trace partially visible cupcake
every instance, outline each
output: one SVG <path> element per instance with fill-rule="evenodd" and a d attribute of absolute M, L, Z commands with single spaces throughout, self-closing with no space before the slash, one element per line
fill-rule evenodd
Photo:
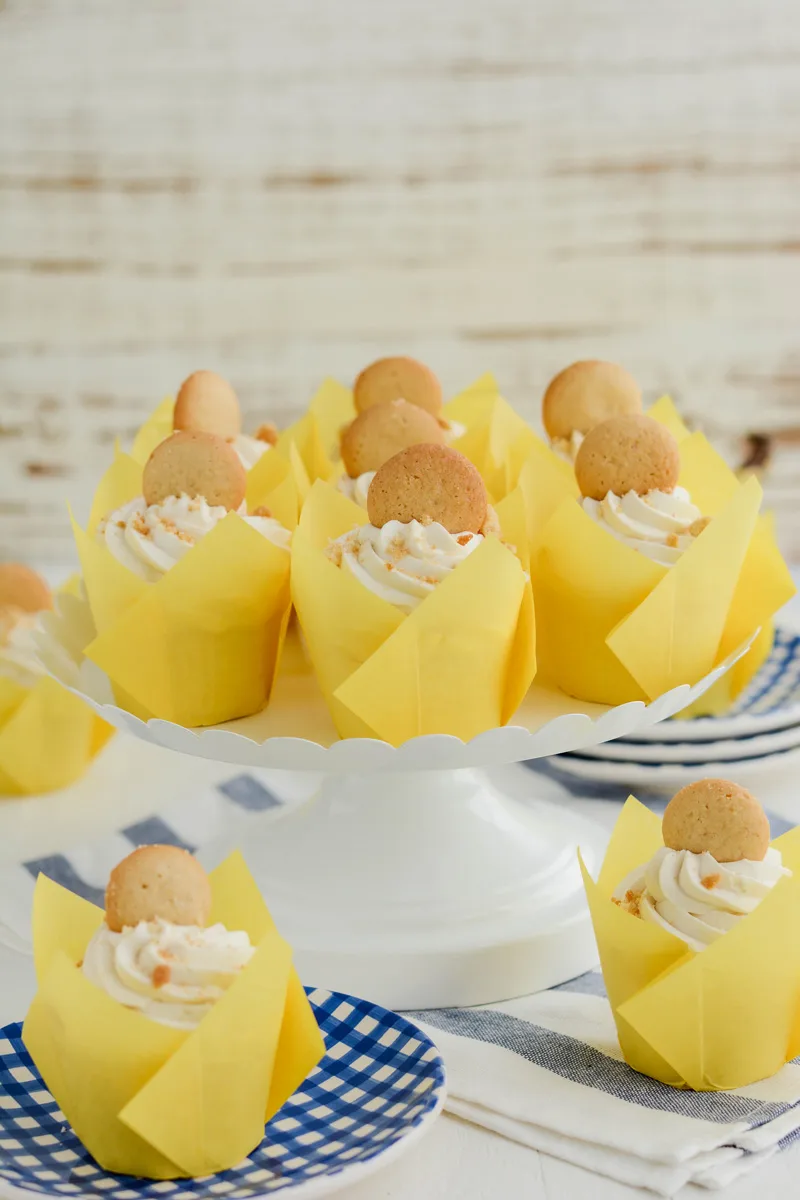
<path fill-rule="evenodd" d="M 564 460 L 572 464 L 585 437 L 595 426 L 614 416 L 640 414 L 642 410 L 642 394 L 638 383 L 625 369 L 615 364 L 596 360 L 586 360 L 573 363 L 555 376 L 548 385 L 542 400 L 542 420 L 553 450 Z"/>
<path fill-rule="evenodd" d="M 242 419 L 238 398 L 232 386 L 218 374 L 209 370 L 198 370 L 189 375 L 178 390 L 173 413 L 173 430 L 210 433 L 222 438 L 232 446 L 245 469 L 249 470 L 278 442 L 277 428 L 271 423 L 263 423 L 251 436 L 242 433 Z"/>
<path fill-rule="evenodd" d="M 235 512 L 252 528 L 279 548 L 289 551 L 291 533 L 264 509 L 248 515 L 245 501 L 246 475 L 240 456 L 230 442 L 207 432 L 177 432 L 157 447 L 146 464 L 143 476 L 143 494 L 106 516 L 98 527 L 97 536 L 119 562 L 147 582 L 155 582 L 231 512 Z"/>
<path fill-rule="evenodd" d="M 608 419 L 595 426 L 582 441 L 575 460 L 576 478 L 582 494 L 582 508 L 595 521 L 617 539 L 663 566 L 672 566 L 708 523 L 685 489 L 678 486 L 680 455 L 678 444 L 666 427 L 643 415 L 626 415 Z"/>
<path fill-rule="evenodd" d="M 52 593 L 44 578 L 21 562 L 0 563 L 0 674 L 24 686 L 32 686 L 43 673 L 29 636 L 37 621 L 38 614 L 53 607 Z"/>
<path fill-rule="evenodd" d="M 372 406 L 401 399 L 422 409 L 435 418 L 445 433 L 447 442 L 455 441 L 465 433 L 465 427 L 455 422 L 451 423 L 444 415 L 442 387 L 434 372 L 424 364 L 408 356 L 392 356 L 376 360 L 361 371 L 354 382 L 353 397 L 357 413 L 362 413 Z"/>
<path fill-rule="evenodd" d="M 422 443 L 445 444 L 445 432 L 438 420 L 424 408 L 399 398 L 366 407 L 341 433 L 341 456 L 345 471 L 337 485 L 340 491 L 362 507 L 367 508 L 367 493 L 376 471 L 391 457 L 410 446 Z"/>

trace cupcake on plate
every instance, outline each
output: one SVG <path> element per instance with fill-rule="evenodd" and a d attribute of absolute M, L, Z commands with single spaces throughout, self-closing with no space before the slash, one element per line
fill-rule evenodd
<path fill-rule="evenodd" d="M 390 458 L 408 447 L 421 443 L 444 445 L 446 440 L 444 431 L 438 419 L 423 407 L 399 398 L 372 405 L 366 408 L 341 432 L 341 457 L 345 472 L 336 485 L 341 492 L 363 508 L 367 508 L 367 493 L 377 470 Z"/>
<path fill-rule="evenodd" d="M 279 937 L 240 855 L 234 855 L 209 876 L 189 853 L 172 846 L 143 846 L 114 868 L 107 888 L 105 913 L 40 875 L 34 898 L 34 950 L 38 990 L 23 1027 L 23 1039 L 47 1086 L 84 1145 L 106 1170 L 159 1179 L 212 1174 L 236 1165 L 263 1139 L 265 1126 L 324 1054 L 324 1045 L 312 1011 L 292 965 L 291 948 Z"/>
<path fill-rule="evenodd" d="M 724 779 L 704 779 L 682 788 L 667 805 L 662 821 L 630 797 L 616 825 L 597 884 L 584 876 L 602 967 L 623 1053 L 631 1066 L 668 1084 L 705 1091 L 745 1086 L 773 1074 L 797 1053 L 799 1040 L 800 948 L 795 932 L 800 914 L 800 828 L 770 842 L 769 822 L 760 804 L 745 788 Z"/>
<path fill-rule="evenodd" d="M 316 484 L 306 504 L 293 544 L 293 599 L 315 671 L 341 736 L 376 736 L 396 744 L 423 733 L 451 733 L 464 739 L 509 720 L 527 690 L 535 671 L 532 602 L 526 564 L 500 537 L 502 524 L 490 506 L 481 475 L 469 460 L 450 447 L 428 443 L 410 446 L 385 462 L 376 473 L 367 495 L 368 524 L 362 511 L 327 485 Z"/>
<path fill-rule="evenodd" d="M 642 392 L 636 380 L 622 366 L 597 360 L 584 360 L 572 364 L 557 374 L 550 382 L 544 394 L 542 404 L 542 420 L 553 450 L 563 460 L 572 465 L 585 437 L 595 426 L 614 416 L 636 415 L 642 413 Z"/>
<path fill-rule="evenodd" d="M 38 658 L 34 635 L 40 617 L 53 609 L 54 599 L 48 584 L 36 572 L 21 562 L 0 563 L 0 796 L 40 794 L 66 787 L 80 778 L 96 755 L 112 735 L 113 730 L 96 716 L 90 708 L 47 675 Z"/>
<path fill-rule="evenodd" d="M 188 726 L 214 724 L 257 712 L 268 702 L 289 617 L 290 530 L 264 506 L 249 511 L 246 502 L 247 474 L 232 444 L 208 432 L 177 431 L 156 447 L 141 473 L 134 461 L 120 454 L 99 488 L 93 511 L 105 513 L 92 533 L 75 528 L 87 594 L 98 635 L 84 652 L 108 674 L 119 703 L 142 718 L 157 717 Z"/>

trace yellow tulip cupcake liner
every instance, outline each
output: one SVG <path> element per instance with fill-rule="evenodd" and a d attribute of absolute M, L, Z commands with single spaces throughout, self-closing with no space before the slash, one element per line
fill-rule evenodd
<path fill-rule="evenodd" d="M 380 738 L 396 746 L 413 737 L 435 733 L 455 735 L 465 741 L 486 730 L 508 722 L 528 690 L 536 669 L 533 605 L 526 560 L 522 561 L 496 538 L 489 537 L 409 615 L 364 588 L 353 576 L 334 565 L 324 553 L 331 540 L 364 523 L 364 511 L 332 487 L 318 480 L 306 503 L 292 545 L 292 595 L 309 656 L 340 737 Z M 524 510 L 521 496 L 512 494 L 497 509 L 507 542 L 524 547 Z"/>
<path fill-rule="evenodd" d="M 607 991 L 623 1055 L 631 1067 L 668 1085 L 697 1090 L 726 1090 L 742 1087 L 771 1076 L 800 1052 L 800 939 L 796 936 L 800 915 L 800 827 L 772 841 L 793 875 L 781 880 L 748 916 L 699 953 L 662 927 L 640 920 L 611 901 L 614 889 L 636 866 L 649 861 L 662 843 L 660 819 L 631 796 L 617 821 L 597 883 L 580 863 Z"/>
<path fill-rule="evenodd" d="M 679 435 L 681 469 L 679 483 L 711 522 L 672 568 L 662 567 L 609 535 L 582 510 L 573 471 L 542 443 L 535 447 L 521 471 L 518 487 L 524 497 L 539 638 L 537 646 L 540 673 L 565 691 L 581 699 L 616 705 L 635 700 L 651 700 L 681 683 L 696 683 L 759 630 L 763 630 L 744 665 L 716 687 L 714 696 L 698 706 L 698 712 L 722 711 L 762 664 L 771 646 L 770 622 L 774 613 L 795 593 L 795 585 L 777 547 L 769 518 L 759 516 L 762 492 L 755 477 L 742 484 L 701 434 L 686 434 L 672 403 L 664 398 L 649 413 Z"/>
<path fill-rule="evenodd" d="M 24 796 L 44 793 L 65 788 L 79 780 L 114 732 L 112 728 L 96 716 L 86 704 L 49 677 L 42 677 L 30 686 L 0 675 L 0 796 Z"/>
<path fill-rule="evenodd" d="M 36 885 L 33 916 L 34 953 L 38 990 L 23 1027 L 23 1040 L 45 1082 L 78 1137 L 105 1170 L 156 1179 L 209 1175 L 239 1164 L 262 1140 L 265 1126 L 324 1055 L 324 1041 L 292 963 L 292 950 L 280 936 L 240 855 L 235 853 L 211 874 L 213 897 L 211 922 L 246 931 L 257 951 L 243 972 L 193 1031 L 163 1026 L 119 1004 L 85 977 L 80 967 L 88 943 L 105 918 L 102 911 L 41 875 Z"/>
<path fill-rule="evenodd" d="M 155 583 L 145 582 L 116 560 L 94 534 L 99 519 L 142 493 L 142 467 L 135 459 L 117 450 L 115 459 L 97 489 L 87 530 L 72 521 L 86 592 L 97 633 L 84 653 L 109 676 L 118 703 L 144 720 L 156 717 L 187 726 L 212 725 L 259 711 L 267 704 L 276 673 L 290 615 L 290 555 L 264 538 L 232 512 Z M 258 472 L 258 500 L 291 530 L 296 525 L 301 495 L 291 463 L 278 454 L 264 454 L 247 483 Z"/>

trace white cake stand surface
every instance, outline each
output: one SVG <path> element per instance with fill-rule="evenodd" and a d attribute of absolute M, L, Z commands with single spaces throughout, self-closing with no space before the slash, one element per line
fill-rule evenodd
<path fill-rule="evenodd" d="M 615 708 L 580 703 L 537 679 L 511 726 L 490 730 L 466 743 L 444 735 L 417 737 L 398 748 L 370 738 L 338 740 L 319 689 L 296 644 L 289 648 L 268 709 L 256 716 L 198 731 L 160 720 L 142 721 L 115 705 L 109 681 L 81 652 L 95 634 L 85 599 L 65 596 L 36 636 L 40 661 L 53 676 L 83 698 L 109 723 L 144 740 L 181 752 L 244 766 L 321 772 L 320 787 L 314 798 L 277 819 L 265 818 L 261 831 L 242 848 L 282 933 L 291 942 L 302 979 L 319 986 L 365 996 L 392 1009 L 410 1009 L 489 1003 L 551 987 L 591 968 L 598 960 L 577 860 L 578 846 L 590 871 L 597 873 L 607 838 L 601 827 L 551 804 L 502 791 L 487 775 L 487 769 L 597 744 L 641 730 L 684 709 L 747 650 L 747 644 L 693 688 L 683 684 L 648 705 L 636 701 Z"/>

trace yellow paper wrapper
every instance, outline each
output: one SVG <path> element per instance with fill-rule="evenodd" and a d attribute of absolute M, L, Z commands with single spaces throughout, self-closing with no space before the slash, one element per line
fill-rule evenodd
<path fill-rule="evenodd" d="M 49 677 L 43 677 L 31 686 L 24 686 L 12 679 L 0 676 L 0 795 L 33 795 L 61 789 L 77 781 L 112 735 L 113 729 L 97 717 L 88 706 Z"/>
<path fill-rule="evenodd" d="M 313 487 L 292 544 L 292 588 L 294 602 L 314 669 L 340 736 L 381 738 L 397 746 L 415 735 L 447 733 L 466 740 L 487 729 L 508 722 L 521 701 L 535 673 L 535 639 L 531 591 L 521 561 L 495 538 L 488 538 L 408 616 L 367 590 L 350 574 L 333 565 L 324 552 L 330 540 L 365 522 L 363 511 L 329 485 L 318 481 Z M 524 537 L 524 507 L 521 497 L 510 498 L 500 514 L 509 541 Z"/>
<path fill-rule="evenodd" d="M 140 428 L 135 436 L 130 456 L 143 467 L 149 458 L 154 449 L 173 432 L 173 415 L 175 403 L 175 398 L 171 395 L 165 397 Z"/>
<path fill-rule="evenodd" d="M 594 882 L 581 862 L 582 871 L 608 995 L 625 1059 L 634 1069 L 670 1085 L 701 1090 L 724 1090 L 741 1087 L 772 1075 L 800 1052 L 800 939 L 796 936 L 800 913 L 800 827 L 773 841 L 793 875 L 780 881 L 751 914 L 698 954 L 666 930 L 638 919 L 611 902 L 611 894 L 626 874 L 648 861 L 662 844 L 660 819 L 630 797 L 617 822 L 598 881 Z"/>
<path fill-rule="evenodd" d="M 669 399 L 664 397 L 649 411 L 678 437 L 681 454 L 680 484 L 712 522 L 673 568 L 661 568 L 599 527 L 580 509 L 574 475 L 544 445 L 535 446 L 520 474 L 519 487 L 525 499 L 539 635 L 537 651 L 541 673 L 570 694 L 583 699 L 612 704 L 652 699 L 680 683 L 695 683 L 759 629 L 764 629 L 745 661 L 693 712 L 722 711 L 762 664 L 771 644 L 771 616 L 796 592 L 789 571 L 779 553 L 768 519 L 758 517 L 761 492 L 754 478 L 742 485 L 701 434 L 688 434 Z"/>
<path fill-rule="evenodd" d="M 743 566 L 721 644 L 719 658 L 725 657 L 761 626 L 761 632 L 746 655 L 692 706 L 679 716 L 720 715 L 726 711 L 767 659 L 774 641 L 774 625 L 770 618 L 794 595 L 796 589 L 777 545 L 771 513 L 759 517 Z M 701 433 L 691 434 L 681 419 L 671 399 L 664 395 L 649 411 L 649 415 L 663 424 L 674 434 L 681 450 L 681 468 L 680 485 L 686 487 L 695 503 L 708 515 L 716 515 L 735 493 L 740 480 Z"/>
<path fill-rule="evenodd" d="M 94 539 L 92 522 L 86 532 L 73 522 L 84 583 L 98 634 L 84 652 L 109 675 L 119 703 L 142 718 L 157 717 L 192 727 L 213 724 L 258 712 L 269 699 L 290 614 L 290 554 L 270 543 L 232 512 L 156 583 L 146 583 L 113 558 L 105 546 Z M 140 494 L 141 466 L 120 452 L 102 480 L 93 505 L 92 520 Z M 296 522 L 298 502 L 294 478 L 275 502 L 275 497 L 291 474 L 291 466 L 277 456 L 263 471 L 283 473 L 283 482 L 265 499 L 291 525 L 292 511 Z"/>
<path fill-rule="evenodd" d="M 341 429 L 353 420 L 356 414 L 351 390 L 333 379 L 326 379 L 313 397 L 305 414 L 280 435 L 277 448 L 284 456 L 289 457 L 290 447 L 294 447 L 300 458 L 311 484 L 318 479 L 327 480 L 333 479 L 342 469 L 339 459 L 339 442 Z"/>
<path fill-rule="evenodd" d="M 497 382 L 491 373 L 487 373 L 445 405 L 444 412 L 448 420 L 466 425 L 466 433 L 452 444 L 476 465 L 484 480 L 492 502 L 496 504 L 506 496 L 517 486 L 522 468 L 531 453 L 540 445 L 544 445 L 534 432 L 501 395 Z"/>
<path fill-rule="evenodd" d="M 105 1170 L 158 1179 L 212 1174 L 236 1165 L 262 1141 L 265 1126 L 324 1055 L 323 1039 L 293 966 L 290 947 L 278 934 L 241 856 L 235 853 L 211 875 L 213 895 L 212 923 L 220 921 L 232 930 L 246 930 L 257 951 L 246 968 L 193 1032 L 164 1027 L 119 1004 L 88 980 L 79 968 L 88 942 L 103 920 L 103 912 L 41 875 L 36 883 L 33 919 L 34 951 L 38 990 L 23 1027 L 23 1040 L 46 1084 L 80 1140 Z"/>

